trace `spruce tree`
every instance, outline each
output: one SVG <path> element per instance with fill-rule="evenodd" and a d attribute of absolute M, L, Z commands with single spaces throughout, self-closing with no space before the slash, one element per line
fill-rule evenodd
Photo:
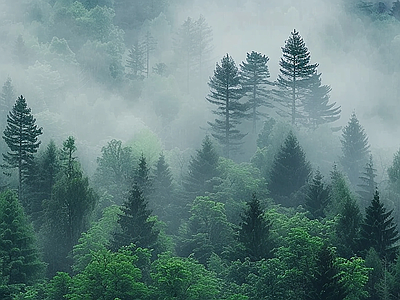
<path fill-rule="evenodd" d="M 262 259 L 266 259 L 270 257 L 270 252 L 272 249 L 270 234 L 270 230 L 272 225 L 272 221 L 265 218 L 260 202 L 254 193 L 251 201 L 247 202 L 247 207 L 242 217 L 242 221 L 240 225 L 239 236 L 239 240 L 245 248 L 245 255 L 250 258 L 251 261 L 257 261 Z"/>
<path fill-rule="evenodd" d="M 218 177 L 219 173 L 217 168 L 218 164 L 219 156 L 215 149 L 209 136 L 206 136 L 202 143 L 202 148 L 197 151 L 196 155 L 192 157 L 189 163 L 188 169 L 188 173 L 183 183 L 187 196 L 191 202 L 196 196 L 204 196 L 208 192 L 212 192 L 214 186 L 212 180 L 214 177 Z"/>
<path fill-rule="evenodd" d="M 121 208 L 122 212 L 118 217 L 118 223 L 120 226 L 120 231 L 114 233 L 114 235 L 111 247 L 116 250 L 123 246 L 127 246 L 132 243 L 139 247 L 146 248 L 150 248 L 154 247 L 158 237 L 159 232 L 155 227 L 155 220 L 149 219 L 151 212 L 148 208 L 147 202 L 139 185 L 135 183 L 129 193 L 129 195 Z"/>
<path fill-rule="evenodd" d="M 376 174 L 376 170 L 373 163 L 372 155 L 370 155 L 369 162 L 367 162 L 365 166 L 364 171 L 361 175 L 360 178 L 361 183 L 358 185 L 359 189 L 357 192 L 360 198 L 360 205 L 362 209 L 364 209 L 368 206 L 370 201 L 376 190 L 377 186 L 377 184 L 375 180 Z"/>
<path fill-rule="evenodd" d="M 39 259 L 39 253 L 35 243 L 33 230 L 15 194 L 9 190 L 1 193 L 0 198 L 0 273 L 6 280 L 6 285 L 19 284 L 32 284 L 35 279 L 39 279 L 43 275 L 44 265 Z"/>
<path fill-rule="evenodd" d="M 279 64 L 280 66 L 280 73 L 277 80 L 279 89 L 276 93 L 279 101 L 283 103 L 284 107 L 289 108 L 292 126 L 296 125 L 296 120 L 303 117 L 301 110 L 306 93 L 306 89 L 312 81 L 310 79 L 316 72 L 317 64 L 310 64 L 310 53 L 298 31 L 294 30 L 282 49 L 282 57 Z"/>
<path fill-rule="evenodd" d="M 354 112 L 353 112 L 349 121 L 347 125 L 343 128 L 341 141 L 342 147 L 342 151 L 343 155 L 341 158 L 341 163 L 352 184 L 355 186 L 360 182 L 359 177 L 361 173 L 362 169 L 368 161 L 369 155 L 369 147 L 368 138 L 363 128 L 360 124 Z"/>
<path fill-rule="evenodd" d="M 15 93 L 11 78 L 9 77 L 8 77 L 2 88 L 2 91 L 0 95 L 0 104 L 1 124 L 4 124 L 6 121 L 8 112 L 12 109 L 12 106 L 14 102 L 17 97 Z"/>
<path fill-rule="evenodd" d="M 306 193 L 305 201 L 305 205 L 306 209 L 310 212 L 313 218 L 317 219 L 321 219 L 325 217 L 325 210 L 329 204 L 330 196 L 330 187 L 326 185 L 323 181 L 323 177 L 319 170 L 317 170 L 314 176 L 308 186 Z"/>
<path fill-rule="evenodd" d="M 253 133 L 256 133 L 257 129 L 257 120 L 259 120 L 261 115 L 265 117 L 267 115 L 260 110 L 261 107 L 273 108 L 272 102 L 265 86 L 273 84 L 267 79 L 271 76 L 267 64 L 270 59 L 266 56 L 254 51 L 250 53 L 247 53 L 246 61 L 243 61 L 240 66 L 241 83 L 246 90 L 246 95 L 248 96 L 249 100 L 248 100 L 251 111 L 250 115 L 253 123 Z"/>
<path fill-rule="evenodd" d="M 305 154 L 293 132 L 290 131 L 274 160 L 273 166 L 270 175 L 269 185 L 268 185 L 271 196 L 276 202 L 287 202 L 281 204 L 292 205 L 294 203 L 289 203 L 287 198 L 292 194 L 300 190 L 307 182 L 311 173 L 311 168 L 310 164 L 306 159 Z"/>
<path fill-rule="evenodd" d="M 306 95 L 304 99 L 304 107 L 305 125 L 309 128 L 314 130 L 320 126 L 324 124 L 329 123 L 336 121 L 340 118 L 340 113 L 341 111 L 340 106 L 336 107 L 335 108 L 336 102 L 329 104 L 331 87 L 327 85 L 321 85 L 321 74 L 314 73 L 310 78 L 310 82 L 306 91 Z"/>
<path fill-rule="evenodd" d="M 24 205 L 25 209 L 27 206 L 26 201 L 21 198 L 22 194 L 22 184 L 33 161 L 33 154 L 37 152 L 40 144 L 37 137 L 42 134 L 42 128 L 39 128 L 36 124 L 36 120 L 31 113 L 31 109 L 27 105 L 25 98 L 21 95 L 17 100 L 7 117 L 7 124 L 3 133 L 3 137 L 9 149 L 5 155 L 3 152 L 3 158 L 6 164 L 2 167 L 9 168 L 18 168 L 18 180 L 19 184 L 18 189 L 18 195 L 20 200 Z"/>
<path fill-rule="evenodd" d="M 396 224 L 393 220 L 394 218 L 392 215 L 393 210 L 387 211 L 380 199 L 377 189 L 370 204 L 366 209 L 366 214 L 363 222 L 361 225 L 361 235 L 360 244 L 362 252 L 366 253 L 371 247 L 375 249 L 381 259 L 385 258 L 392 262 L 396 256 L 397 247 L 396 243 L 400 238 Z"/>
<path fill-rule="evenodd" d="M 129 77 L 132 79 L 142 79 L 144 78 L 143 74 L 146 70 L 146 49 L 144 49 L 143 45 L 137 41 L 136 41 L 129 50 L 128 57 L 126 64 L 126 66 L 129 70 Z"/>
<path fill-rule="evenodd" d="M 137 184 L 143 193 L 144 197 L 148 197 L 151 192 L 152 188 L 152 184 L 150 176 L 150 169 L 147 164 L 147 160 L 142 152 L 140 157 L 138 165 L 134 175 L 134 183 Z"/>
<path fill-rule="evenodd" d="M 217 106 L 217 107 L 213 112 L 217 117 L 214 122 L 208 122 L 213 132 L 212 135 L 223 147 L 223 153 L 225 157 L 230 158 L 232 150 L 237 150 L 242 143 L 241 141 L 246 134 L 241 133 L 237 128 L 237 124 L 238 126 L 246 116 L 246 113 L 248 106 L 238 101 L 243 97 L 245 91 L 241 84 L 238 69 L 233 59 L 227 54 L 221 61 L 221 66 L 217 62 L 214 76 L 209 80 L 210 94 L 206 98 L 208 102 Z"/>

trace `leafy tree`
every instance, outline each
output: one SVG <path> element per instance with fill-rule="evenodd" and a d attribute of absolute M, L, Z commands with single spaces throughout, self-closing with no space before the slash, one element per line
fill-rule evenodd
<path fill-rule="evenodd" d="M 196 155 L 192 157 L 189 163 L 188 169 L 188 173 L 183 183 L 186 192 L 191 201 L 197 196 L 202 196 L 209 192 L 213 192 L 214 185 L 212 181 L 213 177 L 218 177 L 219 173 L 217 168 L 218 164 L 219 156 L 215 149 L 211 140 L 208 134 L 204 139 L 202 143 L 202 148 L 197 151 Z"/>
<path fill-rule="evenodd" d="M 271 242 L 270 231 L 272 224 L 271 220 L 266 219 L 260 203 L 255 194 L 253 194 L 252 200 L 247 203 L 247 208 L 242 216 L 242 223 L 240 224 L 239 241 L 244 245 L 246 254 L 252 261 L 257 261 L 262 259 L 269 258 L 272 247 Z"/>
<path fill-rule="evenodd" d="M 277 92 L 279 99 L 283 104 L 286 107 L 290 109 L 291 124 L 294 126 L 297 119 L 302 117 L 300 108 L 303 104 L 305 94 L 305 90 L 310 84 L 310 79 L 316 72 L 317 64 L 310 64 L 310 53 L 298 31 L 294 29 L 282 50 L 283 54 L 279 64 L 280 66 L 280 73 L 277 80 L 279 89 Z"/>
<path fill-rule="evenodd" d="M 311 213 L 312 217 L 317 219 L 321 219 L 325 217 L 325 210 L 329 204 L 330 196 L 330 187 L 326 185 L 323 181 L 323 177 L 319 170 L 317 170 L 314 176 L 311 181 L 308 185 L 308 188 L 306 192 L 305 203 L 306 209 Z"/>
<path fill-rule="evenodd" d="M 57 272 L 55 276 L 50 280 L 47 286 L 47 294 L 48 300 L 55 300 L 66 299 L 66 295 L 70 294 L 72 291 L 73 282 L 72 279 L 68 273 L 61 272 Z"/>
<path fill-rule="evenodd" d="M 340 106 L 335 107 L 336 103 L 329 103 L 329 94 L 331 90 L 330 86 L 321 84 L 321 74 L 314 73 L 311 77 L 308 85 L 308 89 L 306 97 L 304 99 L 304 112 L 306 119 L 306 126 L 314 130 L 321 125 L 337 121 L 340 117 L 340 113 L 341 111 Z"/>
<path fill-rule="evenodd" d="M 364 171 L 360 177 L 361 182 L 362 183 L 357 186 L 361 189 L 357 192 L 360 197 L 361 202 L 361 206 L 362 208 L 366 208 L 371 199 L 375 192 L 377 187 L 377 184 L 375 180 L 376 174 L 376 169 L 375 169 L 373 164 L 372 155 L 370 155 L 369 161 L 365 166 Z"/>
<path fill-rule="evenodd" d="M 249 104 L 251 111 L 251 116 L 253 124 L 253 133 L 257 133 L 257 129 L 256 125 L 261 116 L 266 116 L 266 114 L 260 111 L 260 107 L 264 106 L 269 108 L 273 107 L 271 101 L 268 97 L 266 86 L 273 84 L 267 79 L 271 76 L 267 64 L 270 59 L 266 56 L 252 50 L 251 54 L 247 53 L 246 61 L 243 61 L 240 66 L 241 83 L 247 91 L 246 94 L 249 98 Z"/>
<path fill-rule="evenodd" d="M 3 166 L 6 168 L 18 168 L 18 195 L 20 200 L 22 200 L 22 185 L 27 173 L 33 162 L 33 154 L 37 152 L 40 144 L 37 137 L 42 134 L 42 128 L 37 127 L 36 120 L 31 113 L 31 109 L 27 105 L 25 98 L 21 95 L 17 100 L 7 117 L 7 124 L 3 133 L 3 137 L 9 149 L 5 155 L 3 152 L 3 158 L 6 164 Z M 25 209 L 29 206 L 24 199 L 22 202 Z"/>
<path fill-rule="evenodd" d="M 155 220 L 149 218 L 152 212 L 147 207 L 147 202 L 144 197 L 141 187 L 136 182 L 130 191 L 128 196 L 121 209 L 122 213 L 118 215 L 118 219 L 117 221 L 120 226 L 120 230 L 115 231 L 111 247 L 116 250 L 123 246 L 127 246 L 132 243 L 139 247 L 148 248 L 154 247 L 158 237 L 159 232 L 155 229 Z"/>
<path fill-rule="evenodd" d="M 276 156 L 273 165 L 270 175 L 269 189 L 273 199 L 277 202 L 283 201 L 292 194 L 300 190 L 307 182 L 311 173 L 311 168 L 310 164 L 306 159 L 305 154 L 300 146 L 296 137 L 292 131 L 290 131 L 286 138 L 286 139 L 279 152 Z M 282 203 L 287 205 L 288 203 Z"/>
<path fill-rule="evenodd" d="M 245 91 L 240 82 L 239 72 L 233 59 L 228 54 L 222 58 L 220 66 L 217 62 L 214 76 L 210 78 L 209 85 L 211 90 L 209 95 L 206 98 L 208 102 L 217 106 L 217 109 L 212 111 L 218 118 L 213 122 L 208 122 L 213 132 L 212 136 L 218 140 L 223 147 L 223 152 L 226 157 L 229 158 L 233 150 L 237 150 L 243 138 L 246 134 L 241 133 L 237 128 L 237 127 L 245 116 L 248 106 L 239 102 L 239 101 L 243 96 Z"/>
<path fill-rule="evenodd" d="M 360 239 L 361 248 L 364 252 L 369 250 L 372 246 L 375 249 L 381 259 L 385 258 L 390 261 L 394 260 L 398 247 L 396 243 L 400 238 L 395 222 L 393 221 L 394 217 L 391 216 L 393 211 L 387 211 L 380 199 L 378 191 L 376 191 L 370 205 L 366 209 L 366 214 L 363 222 L 361 225 L 361 241 Z"/>
<path fill-rule="evenodd" d="M 341 138 L 343 156 L 341 158 L 341 163 L 352 184 L 355 185 L 359 182 L 359 177 L 362 169 L 368 161 L 369 153 L 369 149 L 368 138 L 363 128 L 360 124 L 354 112 L 353 112 L 351 117 L 347 125 L 343 128 L 342 135 L 342 140 Z"/>
<path fill-rule="evenodd" d="M 6 280 L 5 285 L 24 284 L 31 284 L 43 275 L 44 265 L 39 259 L 39 253 L 35 243 L 33 230 L 15 194 L 8 190 L 0 193 L 0 275 Z"/>

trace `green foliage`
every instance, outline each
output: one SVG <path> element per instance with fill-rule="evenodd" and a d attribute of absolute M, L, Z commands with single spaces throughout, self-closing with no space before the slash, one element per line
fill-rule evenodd
<path fill-rule="evenodd" d="M 234 60 L 228 54 L 223 57 L 220 64 L 216 63 L 216 68 L 214 72 L 214 76 L 209 80 L 210 94 L 206 97 L 207 101 L 216 106 L 216 109 L 212 111 L 217 117 L 214 122 L 208 122 L 213 132 L 212 135 L 222 145 L 224 156 L 230 159 L 231 152 L 238 149 L 242 142 L 241 141 L 246 134 L 241 133 L 237 127 L 242 121 L 245 116 L 248 109 L 247 105 L 243 104 L 239 101 L 244 95 L 245 91 L 240 82 L 240 76 Z"/>
<path fill-rule="evenodd" d="M 279 63 L 280 67 L 280 73 L 277 80 L 279 89 L 276 93 L 280 102 L 289 110 L 288 114 L 291 118 L 291 123 L 293 127 L 296 123 L 296 120 L 303 118 L 300 107 L 304 106 L 305 90 L 312 82 L 309 80 L 316 71 L 318 64 L 310 64 L 310 53 L 298 31 L 294 29 L 282 49 L 282 57 Z"/>
<path fill-rule="evenodd" d="M 341 163 L 352 184 L 357 185 L 362 168 L 368 163 L 369 149 L 368 138 L 363 128 L 360 124 L 354 112 L 347 125 L 343 128 L 342 135 L 342 140 L 341 138 L 343 156 L 341 158 Z"/>
<path fill-rule="evenodd" d="M 276 155 L 270 176 L 269 188 L 272 198 L 277 202 L 285 205 L 294 206 L 300 204 L 288 198 L 294 193 L 298 192 L 307 182 L 311 173 L 311 168 L 310 164 L 306 159 L 305 154 L 300 146 L 296 137 L 292 131 L 290 131 L 278 154 Z"/>
<path fill-rule="evenodd" d="M 364 221 L 361 225 L 361 249 L 364 253 L 373 247 L 376 251 L 381 259 L 385 258 L 392 262 L 395 258 L 398 247 L 396 243 L 400 238 L 396 224 L 393 220 L 392 211 L 387 211 L 380 199 L 378 191 L 376 191 L 370 205 L 366 209 L 366 213 Z"/>
<path fill-rule="evenodd" d="M 311 214 L 313 218 L 320 219 L 325 217 L 325 208 L 329 205 L 330 197 L 330 187 L 326 185 L 323 181 L 323 177 L 319 170 L 317 170 L 314 176 L 309 184 L 306 192 L 305 203 L 306 208 Z"/>
<path fill-rule="evenodd" d="M 247 53 L 246 60 L 241 63 L 240 66 L 241 84 L 246 90 L 246 95 L 249 99 L 249 106 L 251 110 L 251 117 L 253 124 L 253 133 L 257 133 L 257 120 L 259 120 L 261 115 L 265 118 L 266 114 L 260 111 L 260 107 L 273 108 L 272 102 L 265 87 L 273 84 L 267 79 L 271 76 L 267 64 L 270 59 L 266 56 L 254 51 Z"/>
<path fill-rule="evenodd" d="M 66 295 L 68 295 L 72 290 L 72 286 L 73 282 L 71 277 L 67 273 L 61 272 L 57 272 L 55 276 L 50 280 L 47 286 L 47 299 L 50 300 L 57 300 L 66 299 Z"/>
<path fill-rule="evenodd" d="M 39 253 L 36 247 L 33 230 L 15 194 L 11 191 L 8 190 L 0 193 L 0 272 L 1 278 L 6 281 L 2 284 L 8 285 L 23 284 L 30 284 L 43 275 L 44 265 L 39 259 Z"/>

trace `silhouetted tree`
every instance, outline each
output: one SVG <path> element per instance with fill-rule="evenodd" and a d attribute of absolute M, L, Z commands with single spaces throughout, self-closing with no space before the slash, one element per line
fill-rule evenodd
<path fill-rule="evenodd" d="M 360 205 L 362 209 L 364 209 L 369 205 L 371 198 L 374 194 L 376 190 L 377 186 L 377 184 L 375 180 L 376 174 L 376 170 L 374 167 L 373 162 L 372 155 L 370 155 L 369 162 L 366 163 L 364 170 L 360 177 L 361 182 L 362 183 L 357 186 L 361 189 L 357 191 L 357 192 L 360 197 Z"/>
<path fill-rule="evenodd" d="M 127 62 L 126 61 L 126 66 L 129 70 L 129 76 L 133 79 L 143 79 L 143 73 L 146 72 L 146 49 L 144 49 L 143 45 L 137 41 L 136 41 L 134 45 L 133 44 L 129 50 Z"/>
<path fill-rule="evenodd" d="M 245 91 L 242 87 L 238 70 L 235 63 L 231 57 L 228 54 L 222 58 L 220 66 L 217 62 L 214 76 L 209 80 L 210 93 L 206 98 L 208 102 L 217 106 L 217 109 L 213 110 L 213 112 L 218 118 L 213 122 L 208 122 L 213 132 L 212 136 L 218 140 L 223 147 L 223 152 L 226 157 L 229 158 L 232 151 L 237 149 L 242 143 L 241 141 L 246 134 L 241 133 L 237 128 L 237 125 L 239 125 L 245 117 L 248 106 L 239 102 L 239 101 L 243 96 Z"/>
<path fill-rule="evenodd" d="M 266 85 L 273 85 L 268 79 L 270 75 L 267 63 L 268 63 L 269 59 L 268 57 L 257 52 L 253 51 L 251 53 L 247 53 L 246 61 L 243 61 L 240 66 L 241 85 L 246 89 L 246 95 L 250 98 L 248 100 L 251 111 L 250 115 L 253 123 L 253 133 L 256 133 L 257 129 L 256 123 L 260 118 L 260 116 L 266 116 L 266 114 L 260 111 L 261 107 L 273 108 L 271 98 L 267 93 Z"/>
<path fill-rule="evenodd" d="M 342 140 L 341 138 L 343 156 L 341 158 L 341 163 L 352 184 L 355 186 L 359 183 L 359 177 L 362 169 L 368 161 L 369 153 L 369 149 L 368 138 L 363 128 L 360 124 L 354 112 L 351 117 L 347 125 L 343 128 L 342 135 Z"/>
<path fill-rule="evenodd" d="M 323 182 L 323 177 L 319 170 L 317 170 L 314 176 L 308 186 L 306 193 L 305 201 L 305 205 L 306 209 L 310 212 L 313 218 L 317 219 L 321 219 L 325 217 L 325 210 L 329 204 L 330 198 L 330 187 Z"/>
<path fill-rule="evenodd" d="M 31 109 L 27 105 L 25 98 L 21 95 L 17 100 L 7 117 L 7 124 L 3 133 L 3 137 L 9 149 L 5 155 L 3 152 L 3 158 L 6 164 L 2 167 L 9 168 L 18 168 L 18 180 L 19 184 L 18 189 L 18 196 L 24 207 L 26 209 L 28 205 L 24 199 L 22 199 L 22 184 L 33 161 L 33 154 L 37 152 L 40 144 L 37 137 L 42 134 L 42 128 L 39 128 L 36 124 L 36 120 L 31 113 Z"/>
<path fill-rule="evenodd" d="M 293 127 L 296 123 L 296 120 L 303 117 L 301 110 L 300 110 L 303 104 L 307 87 L 313 82 L 309 79 L 316 73 L 317 64 L 310 64 L 310 53 L 298 31 L 294 29 L 282 49 L 282 57 L 279 63 L 280 67 L 280 73 L 277 80 L 279 90 L 275 93 L 284 106 L 290 110 L 289 114 L 291 118 L 291 123 Z"/>
<path fill-rule="evenodd" d="M 143 193 L 143 197 L 147 198 L 151 192 L 152 188 L 152 182 L 150 176 L 150 169 L 148 166 L 147 161 L 143 153 L 141 153 L 141 155 L 139 159 L 139 162 L 134 174 L 134 183 L 140 188 Z"/>

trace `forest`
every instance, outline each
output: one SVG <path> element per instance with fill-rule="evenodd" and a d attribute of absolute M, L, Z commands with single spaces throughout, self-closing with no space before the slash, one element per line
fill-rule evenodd
<path fill-rule="evenodd" d="M 317 300 L 400 299 L 400 158 L 398 106 L 400 67 L 396 55 L 400 50 L 400 1 L 301 1 L 97 0 L 0 0 L 0 80 L 2 87 L 0 94 L 0 299 L 9 300 L 209 300 L 213 299 L 242 300 Z"/>

